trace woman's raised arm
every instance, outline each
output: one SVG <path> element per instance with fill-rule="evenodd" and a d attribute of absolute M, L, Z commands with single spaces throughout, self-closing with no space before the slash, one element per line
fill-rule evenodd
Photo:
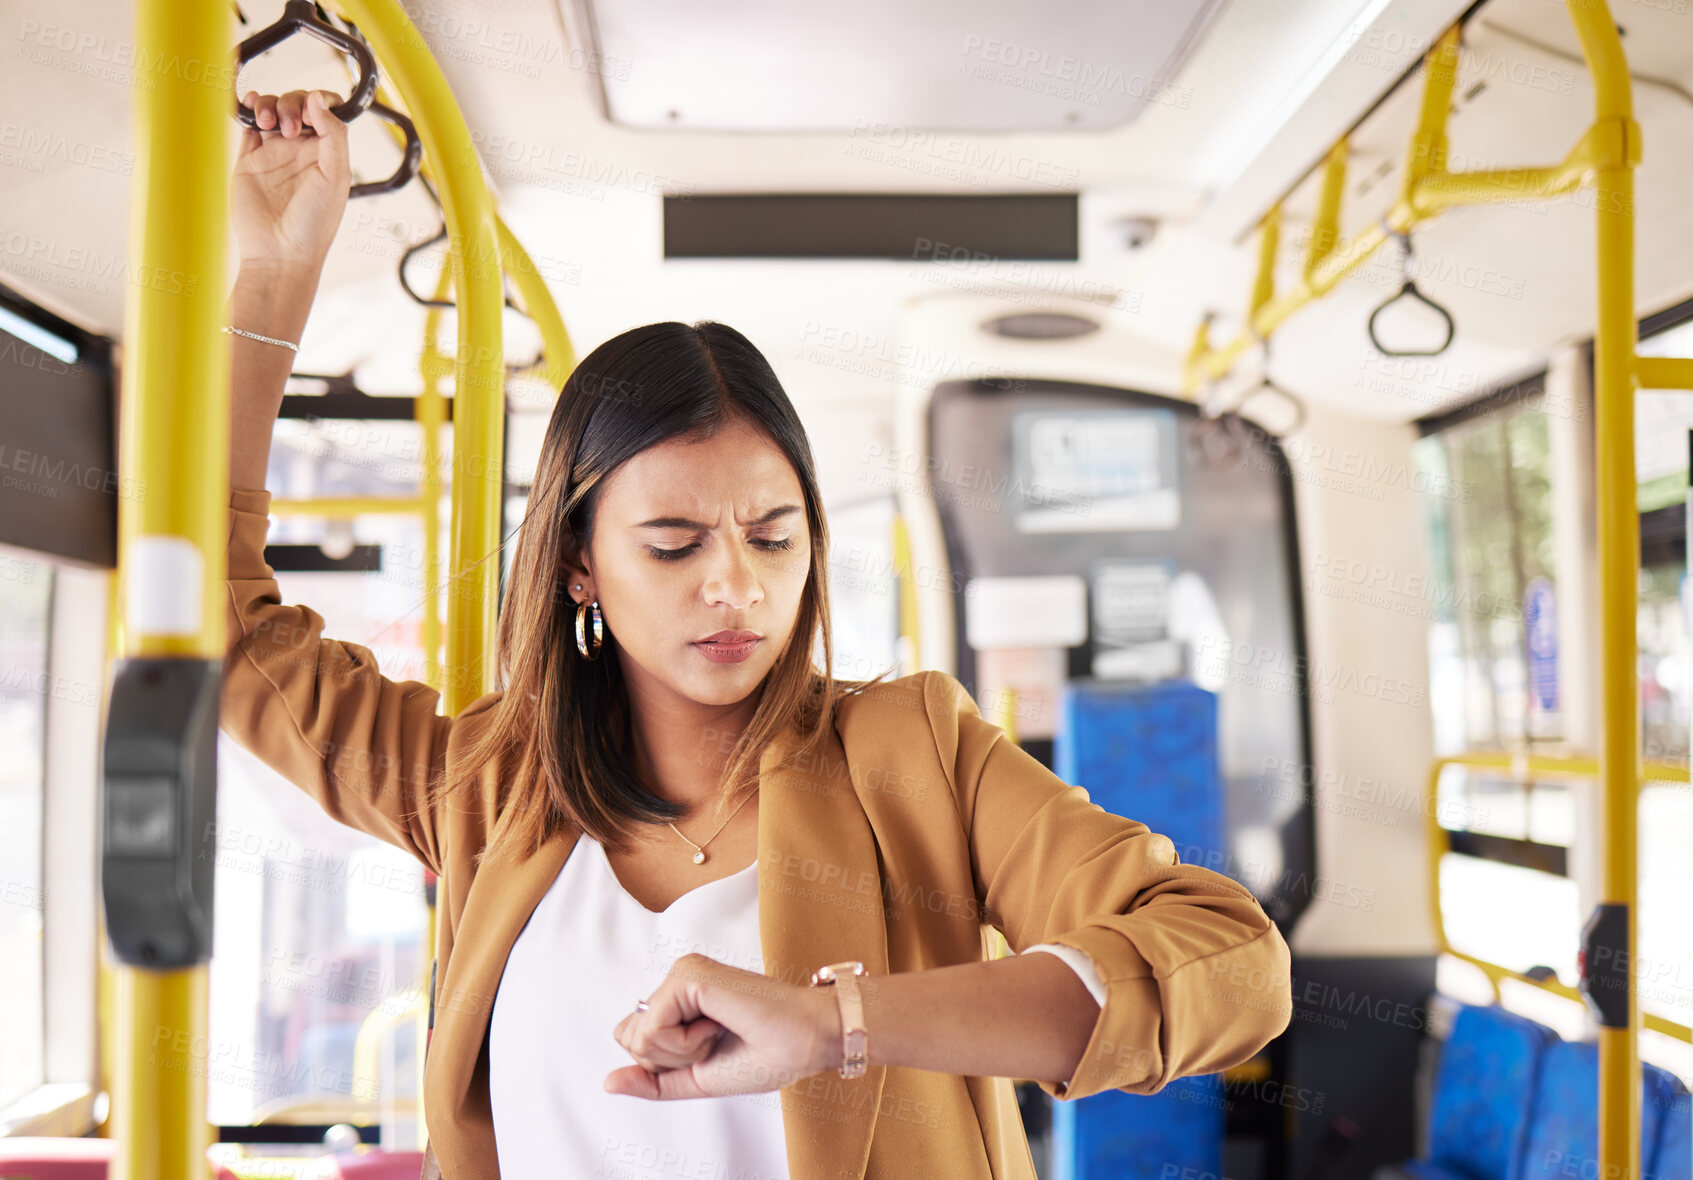
<path fill-rule="evenodd" d="M 273 428 L 295 352 L 276 344 L 232 334 L 232 374 L 227 641 L 220 706 L 220 728 L 290 781 L 310 793 L 332 818 L 403 848 L 439 874 L 443 852 L 427 789 L 443 766 L 451 719 L 437 716 L 438 692 L 419 681 L 396 682 L 381 676 L 368 648 L 322 637 L 323 617 L 308 607 L 282 605 L 273 569 L 263 560 L 269 501 L 265 478 Z M 247 96 L 264 131 L 245 130 L 233 181 L 232 216 L 240 247 L 240 271 L 230 301 L 231 326 L 254 334 L 298 343 L 326 256 L 346 203 L 350 177 L 345 126 L 328 110 L 334 94 L 293 92 L 282 96 Z"/>

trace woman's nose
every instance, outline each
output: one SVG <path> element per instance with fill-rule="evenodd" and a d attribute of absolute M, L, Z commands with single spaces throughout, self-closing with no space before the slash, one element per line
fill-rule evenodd
<path fill-rule="evenodd" d="M 762 600 L 763 592 L 751 559 L 751 554 L 744 545 L 728 544 L 717 547 L 717 553 L 713 555 L 712 566 L 703 590 L 708 605 L 723 604 L 739 610 L 748 609 Z"/>

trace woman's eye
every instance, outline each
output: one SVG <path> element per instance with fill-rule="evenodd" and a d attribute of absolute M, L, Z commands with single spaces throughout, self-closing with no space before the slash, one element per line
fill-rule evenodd
<path fill-rule="evenodd" d="M 680 559 L 697 547 L 697 543 L 677 549 L 666 549 L 648 545 L 649 550 L 656 559 L 667 561 L 671 561 Z"/>
<path fill-rule="evenodd" d="M 649 552 L 657 559 L 664 561 L 680 560 L 699 547 L 697 542 L 680 548 L 669 549 L 648 545 Z M 778 540 L 764 539 L 755 539 L 753 543 L 766 551 L 775 552 L 791 550 L 794 546 L 791 537 Z"/>

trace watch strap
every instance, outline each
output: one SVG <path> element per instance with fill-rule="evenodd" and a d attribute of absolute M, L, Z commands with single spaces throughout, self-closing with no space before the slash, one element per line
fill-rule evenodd
<path fill-rule="evenodd" d="M 867 973 L 861 961 L 843 961 L 818 968 L 812 975 L 811 986 L 834 986 L 840 1012 L 843 1040 L 843 1055 L 839 1073 L 843 1078 L 851 1079 L 863 1076 L 867 1070 L 867 1047 L 868 1035 L 864 1020 L 862 995 L 859 980 Z"/>

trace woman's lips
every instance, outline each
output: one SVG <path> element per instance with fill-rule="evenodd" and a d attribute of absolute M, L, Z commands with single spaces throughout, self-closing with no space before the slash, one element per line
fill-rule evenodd
<path fill-rule="evenodd" d="M 697 641 L 692 645 L 707 659 L 720 663 L 739 663 L 748 658 L 761 639 L 754 638 L 736 642 L 726 641 Z"/>

